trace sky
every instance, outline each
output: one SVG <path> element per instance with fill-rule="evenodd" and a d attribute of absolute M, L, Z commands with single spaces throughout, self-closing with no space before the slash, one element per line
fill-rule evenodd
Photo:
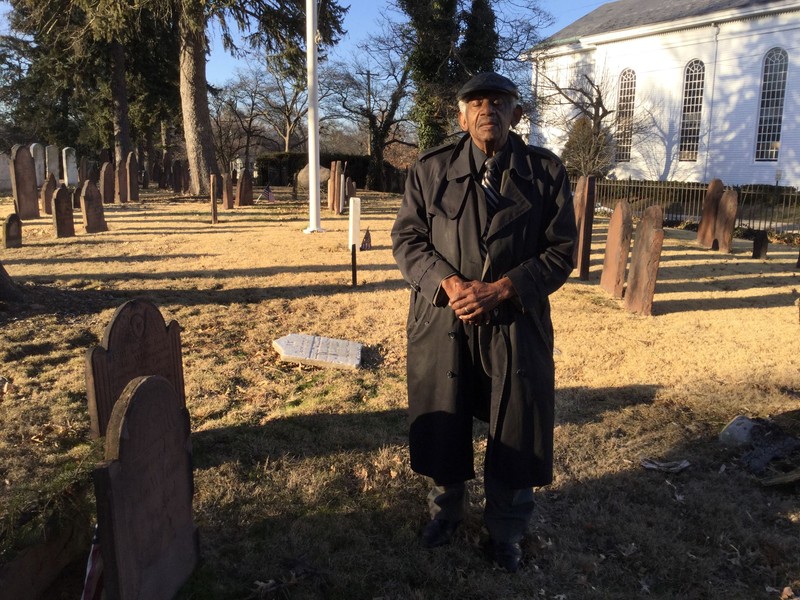
<path fill-rule="evenodd" d="M 344 28 L 347 32 L 337 46 L 331 53 L 331 58 L 345 61 L 357 48 L 357 44 L 362 41 L 375 29 L 379 27 L 381 15 L 389 10 L 388 2 L 384 0 L 340 0 L 340 4 L 351 6 L 345 18 Z M 539 0 L 540 7 L 554 15 L 555 23 L 542 32 L 546 36 L 556 32 L 600 6 L 613 0 L 592 1 L 588 0 Z M 221 85 L 233 78 L 237 69 L 246 67 L 245 63 L 232 57 L 224 51 L 218 37 L 218 32 L 213 25 L 209 31 L 211 42 L 211 53 L 207 68 L 207 79 L 213 85 Z"/>

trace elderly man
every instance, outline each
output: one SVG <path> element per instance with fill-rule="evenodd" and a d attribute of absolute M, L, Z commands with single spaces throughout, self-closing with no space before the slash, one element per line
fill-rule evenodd
<path fill-rule="evenodd" d="M 548 297 L 564 283 L 573 267 L 572 256 L 576 233 L 571 193 L 564 167 L 554 153 L 527 144 L 510 130 L 521 119 L 517 87 L 506 77 L 490 72 L 476 75 L 458 91 L 459 124 L 467 134 L 456 142 L 423 153 L 408 175 L 404 198 L 392 230 L 393 254 L 404 277 L 412 288 L 407 327 L 408 350 L 407 365 L 411 467 L 434 481 L 428 500 L 431 518 L 422 532 L 422 545 L 431 548 L 449 543 L 467 509 L 466 481 L 475 477 L 473 458 L 473 417 L 489 423 L 484 466 L 485 522 L 490 538 L 487 548 L 495 562 L 506 571 L 517 572 L 522 556 L 521 543 L 534 509 L 533 486 L 542 486 L 552 481 L 554 391 L 553 336 Z"/>

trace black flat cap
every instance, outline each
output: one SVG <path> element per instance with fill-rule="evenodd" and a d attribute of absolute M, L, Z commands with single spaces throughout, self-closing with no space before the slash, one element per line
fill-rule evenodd
<path fill-rule="evenodd" d="M 494 72 L 484 72 L 476 75 L 461 87 L 457 94 L 457 100 L 462 100 L 468 96 L 476 92 L 499 92 L 509 94 L 519 99 L 519 92 L 517 86 L 509 79 Z"/>

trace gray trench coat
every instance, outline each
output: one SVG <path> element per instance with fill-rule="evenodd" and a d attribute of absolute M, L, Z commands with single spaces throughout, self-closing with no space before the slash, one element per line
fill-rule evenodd
<path fill-rule="evenodd" d="M 572 198 L 565 170 L 558 158 L 547 150 L 526 145 L 514 132 L 508 134 L 512 149 L 509 167 L 503 172 L 501 191 L 504 203 L 494 217 L 487 235 L 487 257 L 482 261 L 478 242 L 485 216 L 484 192 L 471 172 L 469 135 L 458 142 L 423 153 L 408 175 L 405 194 L 392 231 L 393 253 L 402 274 L 412 288 L 407 327 L 408 349 L 407 367 L 410 422 L 411 468 L 445 485 L 474 478 L 472 435 L 474 386 L 467 384 L 468 377 L 460 376 L 465 332 L 439 287 L 442 280 L 453 273 L 488 282 L 507 276 L 512 282 L 518 297 L 495 308 L 489 325 L 476 327 L 484 369 L 491 377 L 491 397 L 488 409 L 489 435 L 486 454 L 486 470 L 512 488 L 544 485 L 552 481 L 554 398 L 553 334 L 548 296 L 565 282 L 573 267 L 572 256 L 576 232 Z"/>

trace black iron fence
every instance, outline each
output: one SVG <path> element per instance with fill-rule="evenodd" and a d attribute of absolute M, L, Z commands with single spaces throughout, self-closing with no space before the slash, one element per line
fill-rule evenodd
<path fill-rule="evenodd" d="M 699 222 L 708 184 L 685 182 L 621 180 L 597 180 L 596 185 L 596 208 L 610 214 L 618 200 L 626 198 L 635 214 L 639 215 L 651 205 L 661 205 L 664 210 L 665 223 L 674 225 L 686 222 Z M 794 188 L 765 185 L 749 185 L 731 188 L 738 192 L 737 226 L 759 230 L 768 230 L 780 233 L 800 233 L 800 191 Z M 573 191 L 577 181 L 572 181 Z"/>

